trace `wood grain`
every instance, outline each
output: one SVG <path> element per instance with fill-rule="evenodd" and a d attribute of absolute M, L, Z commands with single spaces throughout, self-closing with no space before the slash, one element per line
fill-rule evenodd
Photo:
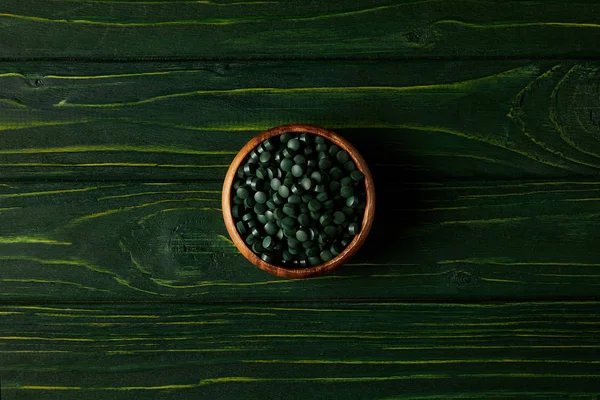
<path fill-rule="evenodd" d="M 3 399 L 132 399 L 237 398 L 243 392 L 245 398 L 329 399 L 333 396 L 351 399 L 381 398 L 424 399 L 594 399 L 600 390 L 597 353 L 600 346 L 598 335 L 598 302 L 553 302 L 489 303 L 485 304 L 365 302 L 349 304 L 329 303 L 261 304 L 237 306 L 153 303 L 145 304 L 37 304 L 5 305 L 1 307 L 0 366 Z"/>
<path fill-rule="evenodd" d="M 143 181 L 222 180 L 233 157 L 248 140 L 265 129 L 285 123 L 314 123 L 337 131 L 359 149 L 376 175 L 394 170 L 402 180 L 563 178 L 571 176 L 597 176 L 600 170 L 599 73 L 596 61 L 490 61 L 286 62 L 120 63 L 3 63 L 0 78 L 0 178 L 7 180 L 139 180 Z"/>
<path fill-rule="evenodd" d="M 220 209 L 221 182 L 181 183 L 7 183 L 0 186 L 0 298 L 5 301 L 26 300 L 30 301 L 152 300 L 242 301 L 329 299 L 404 299 L 529 298 L 557 298 L 596 296 L 599 284 L 597 239 L 600 234 L 599 181 L 513 181 L 495 182 L 475 181 L 402 184 L 388 177 L 375 175 L 375 182 L 397 182 L 378 185 L 378 212 L 368 239 L 351 263 L 327 276 L 301 281 L 278 279 L 254 267 L 242 257 L 227 236 Z"/>
<path fill-rule="evenodd" d="M 600 38 L 600 8 L 594 0 L 569 1 L 419 0 L 385 1 L 372 2 L 368 0 L 315 2 L 308 0 L 297 0 L 290 2 L 262 1 L 141 1 L 85 0 L 39 1 L 3 0 L 0 12 L 0 57 L 5 59 L 26 58 L 100 58 L 123 59 L 172 57 L 177 58 L 266 58 L 364 57 L 379 58 L 438 56 L 448 57 L 567 56 L 599 56 L 600 52 L 597 43 Z"/>

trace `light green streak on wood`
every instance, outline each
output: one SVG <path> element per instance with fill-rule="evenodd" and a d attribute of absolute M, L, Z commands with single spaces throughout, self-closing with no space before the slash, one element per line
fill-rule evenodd
<path fill-rule="evenodd" d="M 13 256 L 0 256 L 0 260 L 6 260 L 27 261 L 39 263 L 45 265 L 63 265 L 78 266 L 82 266 L 92 271 L 112 275 L 116 274 L 112 271 L 95 266 L 82 260 L 76 259 L 65 260 L 55 259 L 44 259 L 36 257 L 30 256 L 24 256 L 17 255 Z"/>
<path fill-rule="evenodd" d="M 106 216 L 122 212 L 125 212 L 142 208 L 150 207 L 156 205 L 164 203 L 177 202 L 202 201 L 220 201 L 219 199 L 197 198 L 187 198 L 185 199 L 167 199 L 146 203 L 114 209 L 108 210 L 93 214 L 77 218 L 69 222 L 71 226 L 79 224 L 79 223 Z"/>
<path fill-rule="evenodd" d="M 32 337 L 26 336 L 0 336 L 0 340 L 4 340 L 27 341 L 55 341 L 78 342 L 94 342 L 94 339 L 86 338 L 76 338 L 54 337 L 42 337 L 36 336 Z"/>
<path fill-rule="evenodd" d="M 444 359 L 440 360 L 322 360 L 316 359 L 294 360 L 274 359 L 272 360 L 241 360 L 245 363 L 274 364 L 311 364 L 318 365 L 322 364 L 357 365 L 407 365 L 450 364 L 508 363 L 542 363 L 565 364 L 600 364 L 600 361 L 592 360 L 569 360 L 547 359 L 468 359 L 448 360 Z"/>
<path fill-rule="evenodd" d="M 41 310 L 58 311 L 81 312 L 101 312 L 101 310 L 92 309 L 70 308 L 58 308 L 54 307 L 32 306 L 7 306 L 11 308 L 12 308 L 28 310 Z"/>
<path fill-rule="evenodd" d="M 250 17 L 234 19 L 216 18 L 201 20 L 188 20 L 166 21 L 144 22 L 114 22 L 96 21 L 84 19 L 55 19 L 6 13 L 0 13 L 0 17 L 5 17 L 36 22 L 70 24 L 74 24 L 95 25 L 113 27 L 145 27 L 199 25 L 226 25 L 252 23 L 259 23 L 273 21 L 308 21 L 335 18 L 351 16 L 374 12 L 405 5 L 407 4 L 380 6 L 362 10 L 344 12 L 340 12 L 307 17 L 284 17 L 280 18 L 270 17 Z"/>
<path fill-rule="evenodd" d="M 508 223 L 521 222 L 526 221 L 531 219 L 531 217 L 513 217 L 511 218 L 499 218 L 476 220 L 452 221 L 443 221 L 439 223 L 442 225 L 475 225 L 496 224 L 501 224 Z"/>
<path fill-rule="evenodd" d="M 69 146 L 53 148 L 33 148 L 11 149 L 0 149 L 0 154 L 34 154 L 57 153 L 69 153 L 92 152 L 128 152 L 151 153 L 179 154 L 190 155 L 237 155 L 236 151 L 218 151 L 185 149 L 165 146 L 139 146 L 117 145 L 99 145 L 95 146 L 90 145 L 86 146 Z"/>
<path fill-rule="evenodd" d="M 225 7 L 239 5 L 252 5 L 275 4 L 280 3 L 276 1 L 256 1 L 242 2 L 220 3 L 203 0 L 184 0 L 162 1 L 131 1 L 123 0 L 125 1 L 117 0 L 59 0 L 65 2 L 90 3 L 111 4 L 120 5 L 118 4 L 137 5 L 157 5 L 164 4 L 168 5 L 175 4 L 195 4 L 208 5 L 220 7 Z"/>
<path fill-rule="evenodd" d="M 113 279 L 120 284 L 136 291 L 149 294 L 163 296 L 168 296 L 168 294 L 164 294 L 151 291 L 142 289 L 134 286 L 127 280 L 114 275 Z"/>
<path fill-rule="evenodd" d="M 121 314 L 109 315 L 105 315 L 91 314 L 93 315 L 85 314 L 68 314 L 50 313 L 44 312 L 46 313 L 37 313 L 34 315 L 45 317 L 73 318 L 101 318 L 120 319 L 124 318 L 129 319 L 157 319 L 162 317 L 156 315 L 149 315 L 145 314 L 139 315 L 125 315 Z"/>
<path fill-rule="evenodd" d="M 162 95 L 136 101 L 113 103 L 68 103 L 65 98 L 53 106 L 58 107 L 79 107 L 110 108 L 128 106 L 132 106 L 177 98 L 201 95 L 224 95 L 255 94 L 259 93 L 276 94 L 310 93 L 315 95 L 324 94 L 363 94 L 367 95 L 372 92 L 389 92 L 393 93 L 429 91 L 443 92 L 444 91 L 460 93 L 473 89 L 476 85 L 507 77 L 527 75 L 538 69 L 534 66 L 526 66 L 483 77 L 459 82 L 427 85 L 402 86 L 398 87 L 386 86 L 328 87 L 270 88 L 260 87 L 217 90 L 199 90 L 187 92 Z"/>
<path fill-rule="evenodd" d="M 0 194 L 0 198 L 13 198 L 26 197 L 37 196 L 52 195 L 68 193 L 74 193 L 91 191 L 100 189 L 100 187 L 96 186 L 95 187 L 91 187 L 75 189 L 69 189 L 48 191 L 34 192 L 14 193 L 4 194 Z"/>
<path fill-rule="evenodd" d="M 0 238 L 0 244 L 38 244 L 61 245 L 72 245 L 71 242 L 58 241 L 41 236 L 5 236 Z"/>
<path fill-rule="evenodd" d="M 483 24 L 469 23 L 457 20 L 441 20 L 433 23 L 432 26 L 446 24 L 458 25 L 471 28 L 484 29 L 512 28 L 533 27 L 542 27 L 547 26 L 565 28 L 589 28 L 596 29 L 600 28 L 600 24 L 588 23 L 553 22 L 536 22 L 514 23 L 495 23 Z"/>
<path fill-rule="evenodd" d="M 198 193 L 217 194 L 221 194 L 221 190 L 188 190 L 186 191 L 166 191 L 158 192 L 160 191 L 148 192 L 142 192 L 129 194 L 108 196 L 102 197 L 96 200 L 102 200 L 122 198 L 127 198 L 141 196 L 152 195 L 175 194 Z"/>
<path fill-rule="evenodd" d="M 212 168 L 229 168 L 228 164 L 211 165 L 199 164 L 171 164 L 149 163 L 137 163 L 115 162 L 107 162 L 103 163 L 4 163 L 0 164 L 0 167 L 66 167 L 70 168 L 75 167 L 122 167 L 129 168 L 133 167 L 138 168 L 142 167 L 161 168 L 195 168 L 199 169 Z"/>
<path fill-rule="evenodd" d="M 16 101 L 8 99 L 0 99 L 0 104 L 5 104 L 16 107 L 21 108 L 28 108 L 25 105 Z"/>
<path fill-rule="evenodd" d="M 77 283 L 58 280 L 29 279 L 15 279 L 7 278 L 5 279 L 0 279 L 0 282 L 9 282 L 30 283 L 49 284 L 68 285 L 83 289 L 94 291 L 109 292 L 109 293 L 112 291 L 105 289 L 101 289 L 87 286 Z"/>
<path fill-rule="evenodd" d="M 127 280 L 117 276 L 116 272 L 96 266 L 82 260 L 75 259 L 69 260 L 44 259 L 28 256 L 0 256 L 0 260 L 12 260 L 36 262 L 45 265 L 65 265 L 80 266 L 92 271 L 110 275 L 112 275 L 114 280 L 118 283 L 133 290 L 153 295 L 170 296 L 167 294 L 161 294 L 139 288 L 134 286 Z"/>
<path fill-rule="evenodd" d="M 478 259 L 473 260 L 467 259 L 461 260 L 443 260 L 436 263 L 441 265 L 448 264 L 454 264 L 458 263 L 480 265 L 490 264 L 493 265 L 520 266 L 546 266 L 569 267 L 600 267 L 600 264 L 594 263 L 584 263 L 562 262 L 502 262 L 494 260 Z"/>
<path fill-rule="evenodd" d="M 0 74 L 0 78 L 7 77 L 17 77 L 25 79 L 26 78 L 23 74 L 11 72 L 12 73 L 2 73 Z"/>
<path fill-rule="evenodd" d="M 485 281 L 491 282 L 508 283 L 525 283 L 522 281 L 515 280 L 501 279 L 487 278 L 481 277 L 480 280 Z"/>
<path fill-rule="evenodd" d="M 81 120 L 59 121 L 36 121 L 32 120 L 28 121 L 10 122 L 6 121 L 0 122 L 0 131 L 5 131 L 25 129 L 42 127 L 59 126 L 93 122 L 96 120 L 90 119 L 79 119 Z"/>
<path fill-rule="evenodd" d="M 187 211 L 191 210 L 204 211 L 214 211 L 219 212 L 223 211 L 219 208 L 199 207 L 180 207 L 176 208 L 170 208 L 161 210 L 155 213 L 149 214 L 141 218 L 137 222 L 142 225 L 144 222 L 161 214 L 164 213 L 179 211 Z"/>
<path fill-rule="evenodd" d="M 472 350 L 477 349 L 591 349 L 600 348 L 598 345 L 528 345 L 530 346 L 522 345 L 499 345 L 477 346 L 469 345 L 463 346 L 455 345 L 453 346 L 418 346 L 410 347 L 406 346 L 396 347 L 385 347 L 384 350 L 441 350 L 464 349 Z"/>
<path fill-rule="evenodd" d="M 568 193 L 587 192 L 600 190 L 599 188 L 593 188 L 589 189 L 572 189 L 558 190 L 536 191 L 523 192 L 507 193 L 496 194 L 474 195 L 464 195 L 458 197 L 460 198 L 468 199 L 491 198 L 506 197 L 521 196 L 525 196 L 537 194 L 556 193 Z M 567 199 L 564 201 L 568 201 L 572 199 Z"/>

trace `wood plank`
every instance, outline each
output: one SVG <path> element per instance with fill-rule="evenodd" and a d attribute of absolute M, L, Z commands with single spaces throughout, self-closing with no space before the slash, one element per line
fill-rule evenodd
<path fill-rule="evenodd" d="M 239 398 L 241 392 L 246 398 L 327 399 L 333 398 L 474 399 L 564 398 L 593 399 L 600 390 L 597 353 L 600 344 L 598 332 L 600 302 L 455 304 L 451 303 L 260 304 L 235 306 L 157 303 L 149 304 L 34 304 L 1 306 L 0 366 L 3 399 L 127 399 L 142 397 L 146 399 Z"/>
<path fill-rule="evenodd" d="M 600 38 L 600 6 L 593 0 L 570 1 L 421 0 L 381 1 L 375 2 L 367 0 L 315 2 L 308 0 L 296 0 L 292 2 L 258 1 L 142 1 L 88 0 L 39 1 L 3 0 L 0 12 L 0 57 L 12 59 L 54 57 L 119 58 L 154 57 L 230 58 L 400 57 L 443 56 L 447 57 L 562 56 L 599 56 L 600 52 L 597 43 Z"/>
<path fill-rule="evenodd" d="M 333 299 L 435 298 L 543 298 L 597 296 L 600 279 L 597 239 L 600 235 L 600 181 L 549 181 L 457 182 L 404 184 L 386 179 L 376 182 L 378 193 L 377 215 L 369 239 L 353 261 L 331 275 L 307 280 L 288 280 L 276 278 L 254 267 L 239 254 L 228 237 L 220 214 L 220 182 L 147 184 L 121 183 L 7 183 L 0 186 L 0 301 L 113 300 L 155 299 L 164 300 L 230 301 Z"/>
<path fill-rule="evenodd" d="M 396 175 L 415 180 L 463 179 L 562 178 L 570 176 L 597 176 L 599 171 L 600 138 L 600 79 L 597 62 L 571 61 L 516 61 L 503 61 L 275 62 L 131 63 L 0 63 L 0 178 L 7 180 L 32 179 L 72 180 L 221 180 L 231 159 L 244 143 L 260 131 L 284 123 L 309 122 L 338 130 L 359 148 L 378 175 L 394 169 Z"/>

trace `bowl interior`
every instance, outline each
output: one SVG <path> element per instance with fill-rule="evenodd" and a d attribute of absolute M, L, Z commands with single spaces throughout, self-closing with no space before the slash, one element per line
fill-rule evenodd
<path fill-rule="evenodd" d="M 348 142 L 337 134 L 324 128 L 312 125 L 300 124 L 279 126 L 265 131 L 251 139 L 240 151 L 234 159 L 227 172 L 224 182 L 222 194 L 222 207 L 225 224 L 229 234 L 233 242 L 244 257 L 256 266 L 270 273 L 281 277 L 294 278 L 307 278 L 324 274 L 345 263 L 355 254 L 366 239 L 373 223 L 375 208 L 375 193 L 372 175 L 365 161 L 357 150 Z M 331 260 L 315 266 L 303 268 L 289 268 L 268 263 L 254 254 L 237 231 L 231 211 L 231 199 L 233 183 L 236 177 L 237 171 L 252 150 L 268 138 L 280 135 L 286 132 L 307 133 L 322 136 L 340 147 L 347 152 L 356 165 L 357 169 L 363 173 L 366 192 L 366 205 L 360 231 L 343 251 Z"/>

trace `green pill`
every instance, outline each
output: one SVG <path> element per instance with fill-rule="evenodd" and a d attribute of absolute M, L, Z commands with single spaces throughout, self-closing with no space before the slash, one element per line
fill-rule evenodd
<path fill-rule="evenodd" d="M 281 224 L 285 227 L 292 227 L 296 225 L 296 219 L 290 216 L 287 216 L 281 220 Z"/>
<path fill-rule="evenodd" d="M 299 165 L 294 165 L 291 170 L 292 173 L 294 177 L 299 177 L 303 176 L 304 173 L 304 169 Z"/>
<path fill-rule="evenodd" d="M 341 148 L 338 146 L 334 144 L 332 144 L 329 148 L 328 153 L 332 156 L 338 155 L 336 154 L 341 151 Z"/>
<path fill-rule="evenodd" d="M 281 135 L 280 134 L 280 139 L 281 143 L 285 144 L 291 139 L 295 137 L 295 134 L 291 132 L 286 132 Z"/>
<path fill-rule="evenodd" d="M 272 155 L 270 152 L 266 151 L 262 153 L 259 158 L 261 163 L 268 163 L 270 160 L 272 156 Z"/>
<path fill-rule="evenodd" d="M 349 207 L 353 208 L 357 207 L 357 206 L 359 202 L 358 198 L 355 196 L 351 196 L 346 199 L 346 205 Z"/>
<path fill-rule="evenodd" d="M 353 196 L 354 192 L 353 188 L 350 186 L 344 186 L 340 189 L 340 193 L 342 197 L 346 199 Z"/>
<path fill-rule="evenodd" d="M 309 215 L 305 214 L 300 214 L 298 217 L 298 221 L 300 225 L 305 227 L 311 224 L 311 219 Z"/>
<path fill-rule="evenodd" d="M 304 230 L 298 230 L 296 233 L 296 239 L 301 242 L 303 242 L 307 241 L 309 237 L 307 232 Z"/>
<path fill-rule="evenodd" d="M 256 173 L 256 177 L 260 179 L 268 179 L 268 172 L 265 168 L 261 167 L 257 169 Z"/>
<path fill-rule="evenodd" d="M 337 234 L 337 230 L 335 226 L 333 225 L 329 225 L 324 228 L 324 231 L 328 238 L 334 238 Z"/>
<path fill-rule="evenodd" d="M 336 180 L 340 179 L 343 175 L 343 171 L 338 167 L 334 167 L 330 169 L 329 173 L 330 177 Z"/>
<path fill-rule="evenodd" d="M 245 201 L 237 196 L 234 196 L 233 199 L 233 203 L 237 205 L 243 204 L 244 202 Z"/>
<path fill-rule="evenodd" d="M 261 253 L 263 250 L 264 252 L 264 247 L 263 247 L 261 242 L 256 242 L 252 245 L 252 249 L 254 253 Z"/>
<path fill-rule="evenodd" d="M 243 222 L 242 221 L 238 221 L 236 224 L 236 227 L 238 231 L 241 235 L 243 235 L 247 233 L 247 230 Z"/>
<path fill-rule="evenodd" d="M 285 218 L 286 216 L 286 215 L 281 208 L 276 208 L 274 212 L 275 219 L 279 221 Z"/>
<path fill-rule="evenodd" d="M 257 203 L 254 207 L 253 209 L 256 215 L 264 215 L 264 214 L 268 209 L 268 208 L 265 204 L 259 203 Z"/>
<path fill-rule="evenodd" d="M 333 214 L 333 222 L 338 225 L 342 224 L 345 222 L 346 218 L 344 213 L 339 211 L 338 211 Z"/>
<path fill-rule="evenodd" d="M 357 170 L 350 172 L 350 176 L 355 182 L 359 182 L 363 180 L 364 178 L 364 174 L 361 172 Z"/>
<path fill-rule="evenodd" d="M 240 187 L 236 190 L 236 194 L 239 198 L 244 199 L 248 198 L 249 194 L 249 190 L 244 187 Z"/>
<path fill-rule="evenodd" d="M 357 222 L 353 222 L 349 224 L 348 229 L 348 233 L 352 235 L 354 235 L 358 234 L 359 230 L 359 226 Z"/>
<path fill-rule="evenodd" d="M 320 253 L 320 257 L 323 262 L 325 262 L 330 261 L 333 257 L 332 253 L 328 250 L 324 250 Z"/>
<path fill-rule="evenodd" d="M 333 217 L 329 214 L 325 214 L 320 217 L 319 221 L 322 226 L 326 226 L 331 225 L 334 221 Z"/>
<path fill-rule="evenodd" d="M 317 183 L 321 183 L 323 179 L 323 177 L 322 173 L 318 171 L 314 171 L 312 174 L 311 172 L 310 179 L 313 181 Z"/>
<path fill-rule="evenodd" d="M 298 204 L 302 203 L 302 200 L 300 196 L 296 194 L 295 194 L 288 196 L 288 203 L 293 204 Z"/>
<path fill-rule="evenodd" d="M 308 207 L 311 212 L 315 212 L 321 209 L 322 205 L 322 203 L 318 200 L 314 199 L 316 200 L 312 200 L 308 203 Z"/>
<path fill-rule="evenodd" d="M 294 163 L 291 159 L 287 158 L 286 158 L 281 161 L 280 166 L 281 170 L 282 170 L 285 172 L 290 172 L 293 166 L 294 166 Z"/>
<path fill-rule="evenodd" d="M 266 249 L 272 249 L 270 248 L 274 247 L 274 242 L 271 236 L 267 236 L 263 238 L 262 242 L 262 246 Z"/>
<path fill-rule="evenodd" d="M 281 185 L 278 190 L 278 194 L 284 198 L 285 198 L 289 197 L 290 193 L 290 191 L 288 187 L 284 185 Z"/>
<path fill-rule="evenodd" d="M 243 207 L 240 205 L 234 205 L 232 208 L 232 215 L 234 219 L 240 218 L 240 217 L 243 212 Z"/>
<path fill-rule="evenodd" d="M 272 180 L 271 178 L 270 185 L 271 189 L 277 191 L 281 185 L 281 181 L 277 178 L 273 178 Z"/>
<path fill-rule="evenodd" d="M 246 208 L 253 208 L 256 203 L 256 202 L 253 197 L 247 197 L 244 201 L 244 206 L 245 204 Z"/>
<path fill-rule="evenodd" d="M 316 199 L 317 200 L 321 202 L 324 202 L 328 200 L 329 199 L 329 195 L 325 192 L 322 192 L 317 194 Z"/>
<path fill-rule="evenodd" d="M 318 163 L 319 168 L 322 170 L 328 170 L 331 168 L 332 164 L 330 160 L 326 158 L 322 158 Z"/>
<path fill-rule="evenodd" d="M 288 204 L 283 205 L 283 212 L 289 216 L 294 217 L 296 216 L 296 209 L 294 206 L 294 205 L 288 203 Z"/>
<path fill-rule="evenodd" d="M 303 189 L 308 191 L 309 190 L 312 188 L 313 184 L 312 180 L 308 177 L 303 177 L 300 183 L 300 184 Z"/>
<path fill-rule="evenodd" d="M 278 229 L 275 223 L 273 222 L 267 222 L 264 226 L 264 228 L 265 232 L 269 235 L 274 235 L 277 233 Z"/>
<path fill-rule="evenodd" d="M 316 266 L 320 264 L 321 262 L 321 261 L 320 257 L 309 257 L 308 261 L 311 266 Z"/>
<path fill-rule="evenodd" d="M 261 191 L 259 191 L 254 194 L 254 199 L 257 203 L 264 204 L 267 200 L 267 194 Z"/>
<path fill-rule="evenodd" d="M 340 150 L 336 155 L 336 157 L 339 163 L 343 163 L 342 164 L 347 162 L 349 158 L 349 156 L 347 152 L 343 150 Z M 262 162 L 262 157 L 261 160 Z"/>
<path fill-rule="evenodd" d="M 283 229 L 284 235 L 287 238 L 291 238 L 295 237 L 296 231 L 296 230 L 292 228 L 287 227 Z"/>
<path fill-rule="evenodd" d="M 295 164 L 299 165 L 303 165 L 306 164 L 306 158 L 305 156 L 301 154 L 296 154 L 293 159 Z"/>
<path fill-rule="evenodd" d="M 268 263 L 271 263 L 273 261 L 273 257 L 268 253 L 262 253 L 261 258 L 264 261 Z"/>
<path fill-rule="evenodd" d="M 288 149 L 295 151 L 297 151 L 300 147 L 300 142 L 298 139 L 294 138 L 288 141 L 287 144 Z"/>

